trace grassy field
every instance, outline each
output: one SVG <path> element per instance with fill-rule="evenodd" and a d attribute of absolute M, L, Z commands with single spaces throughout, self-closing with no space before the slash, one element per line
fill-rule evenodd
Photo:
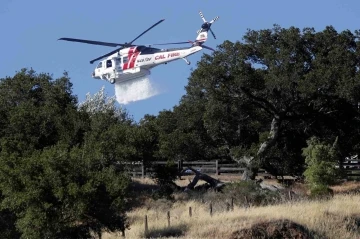
<path fill-rule="evenodd" d="M 249 228 L 256 223 L 288 219 L 305 227 L 317 238 L 360 238 L 360 193 L 344 194 L 344 192 L 360 188 L 360 184 L 355 182 L 333 187 L 335 195 L 332 199 L 319 201 L 304 200 L 288 202 L 284 202 L 279 204 L 260 207 L 254 207 L 246 208 L 241 205 L 235 205 L 233 211 L 226 211 L 226 207 L 215 207 L 211 216 L 209 210 L 209 204 L 191 200 L 181 200 L 173 202 L 163 200 L 153 201 L 149 200 L 144 205 L 129 212 L 128 215 L 130 221 L 131 229 L 126 231 L 126 238 L 144 238 L 144 220 L 146 214 L 148 221 L 148 238 L 232 238 L 232 234 L 240 229 Z M 120 235 L 105 233 L 102 239 L 110 239 L 121 238 Z M 170 211 L 170 227 L 168 227 L 167 211 Z M 187 179 L 177 182 L 179 185 L 188 183 Z M 224 181 L 231 181 L 236 179 L 229 178 L 225 179 L 219 178 Z M 189 207 L 192 207 L 192 217 L 189 216 Z M 149 180 L 141 182 L 147 184 L 154 184 Z"/>

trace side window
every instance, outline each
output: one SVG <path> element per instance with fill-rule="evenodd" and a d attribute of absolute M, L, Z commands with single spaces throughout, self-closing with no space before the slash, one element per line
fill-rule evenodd
<path fill-rule="evenodd" d="M 101 68 L 102 68 L 102 62 L 100 62 L 97 67 L 98 69 Z"/>
<path fill-rule="evenodd" d="M 106 63 L 106 68 L 112 67 L 112 61 L 111 60 L 107 60 Z"/>
<path fill-rule="evenodd" d="M 123 64 L 127 63 L 128 61 L 128 57 L 126 56 L 124 57 L 123 58 Z"/>
<path fill-rule="evenodd" d="M 115 60 L 116 63 L 114 63 L 118 66 L 120 66 L 121 62 L 121 58 L 116 58 L 116 62 Z"/>

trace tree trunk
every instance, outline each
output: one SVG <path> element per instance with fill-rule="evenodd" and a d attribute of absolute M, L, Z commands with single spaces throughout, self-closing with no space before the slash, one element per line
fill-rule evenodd
<path fill-rule="evenodd" d="M 257 153 L 257 157 L 261 160 L 266 152 L 274 145 L 277 139 L 279 132 L 281 122 L 281 118 L 279 116 L 275 115 L 272 121 L 271 126 L 271 127 L 268 138 L 262 143 Z"/>
<path fill-rule="evenodd" d="M 281 120 L 278 116 L 275 116 L 272 121 L 271 126 L 271 127 L 268 138 L 262 143 L 258 151 L 257 152 L 256 157 L 250 157 L 246 156 L 242 157 L 239 161 L 245 163 L 245 169 L 242 176 L 242 180 L 255 180 L 255 178 L 258 172 L 259 167 L 264 159 L 264 156 L 269 149 L 274 145 L 278 137 Z"/>
<path fill-rule="evenodd" d="M 258 168 L 257 167 L 253 167 L 249 166 L 251 167 L 247 166 L 249 167 L 245 167 L 245 169 L 242 175 L 241 179 L 245 181 L 254 180 L 255 180 L 255 178 L 258 172 Z"/>
<path fill-rule="evenodd" d="M 211 188 L 215 188 L 216 189 L 220 188 L 224 185 L 221 181 L 217 180 L 206 174 L 201 173 L 194 169 L 190 167 L 186 168 L 189 169 L 195 173 L 195 176 L 191 182 L 186 186 L 185 191 L 194 189 L 194 188 L 199 180 L 201 180 L 205 181 L 209 184 Z"/>

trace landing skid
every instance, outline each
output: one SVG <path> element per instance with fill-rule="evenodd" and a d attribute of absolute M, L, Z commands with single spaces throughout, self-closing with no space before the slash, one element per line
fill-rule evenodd
<path fill-rule="evenodd" d="M 115 81 L 114 74 L 110 74 L 109 73 L 102 75 L 100 78 L 100 79 L 109 81 L 111 84 L 114 84 L 116 80 Z"/>

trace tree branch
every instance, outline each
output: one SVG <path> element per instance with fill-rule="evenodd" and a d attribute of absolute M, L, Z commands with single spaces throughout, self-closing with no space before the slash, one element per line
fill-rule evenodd
<path fill-rule="evenodd" d="M 241 90 L 250 98 L 254 100 L 259 103 L 261 104 L 259 104 L 264 110 L 269 109 L 272 113 L 274 115 L 278 115 L 279 113 L 275 107 L 268 101 L 267 100 L 260 97 L 258 97 L 252 94 L 249 89 L 248 89 L 244 87 L 240 87 Z M 265 105 L 262 105 L 263 104 Z"/>

